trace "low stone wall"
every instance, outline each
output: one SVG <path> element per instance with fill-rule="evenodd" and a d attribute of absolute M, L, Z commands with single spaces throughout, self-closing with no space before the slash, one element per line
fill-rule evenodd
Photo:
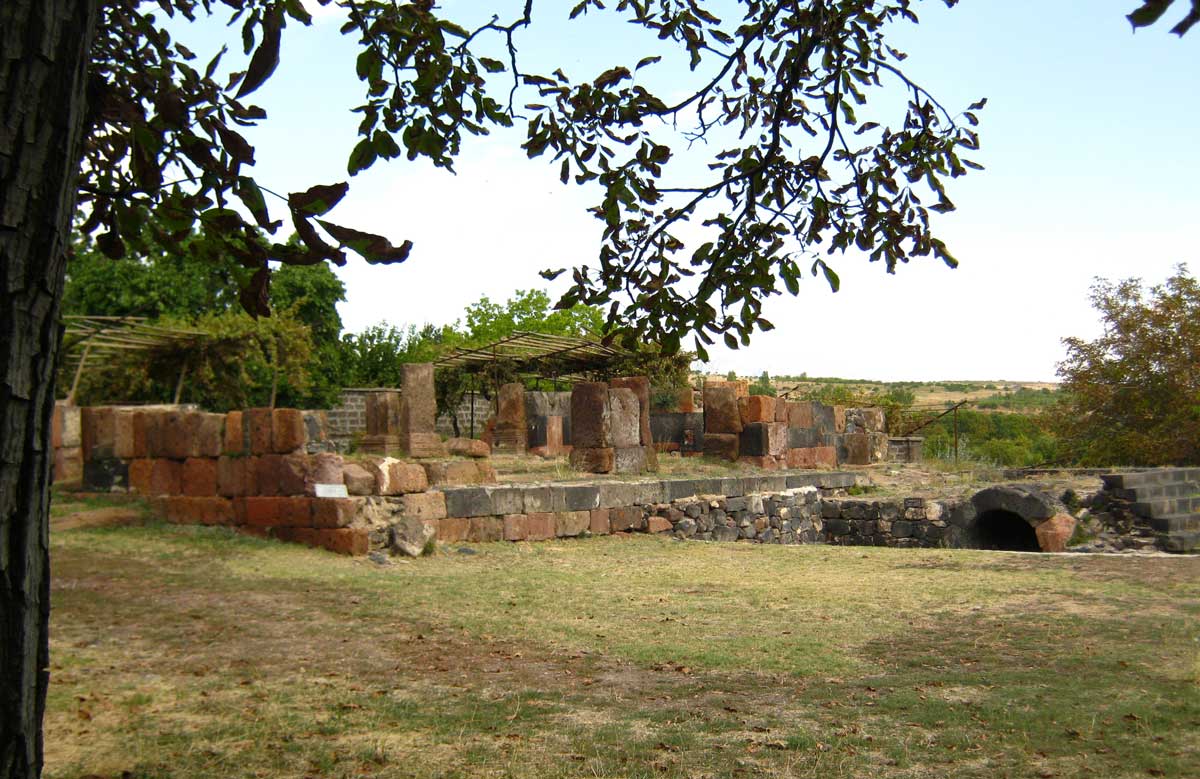
<path fill-rule="evenodd" d="M 422 507 L 417 515 L 424 519 L 445 517 L 441 493 L 430 488 L 495 483 L 496 477 L 483 442 L 467 439 L 451 439 L 445 446 L 456 457 L 416 461 L 384 457 L 362 457 L 348 461 L 339 454 L 319 450 L 324 447 L 323 412 L 307 412 L 294 409 L 250 409 L 223 414 L 165 408 L 97 407 L 79 410 L 83 489 L 94 491 L 134 493 L 148 498 L 157 514 L 172 522 L 232 526 L 249 533 L 312 544 L 343 553 L 360 554 L 371 548 L 370 531 L 378 526 L 372 513 L 364 511 L 366 497 L 399 501 L 402 507 Z"/>

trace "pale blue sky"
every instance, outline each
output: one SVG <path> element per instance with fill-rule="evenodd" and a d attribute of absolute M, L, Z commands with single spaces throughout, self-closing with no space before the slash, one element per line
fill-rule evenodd
<path fill-rule="evenodd" d="M 897 26 L 894 42 L 909 53 L 908 71 L 954 111 L 986 95 L 979 160 L 989 169 L 954 182 L 948 192 L 959 208 L 936 223 L 962 265 L 953 271 L 936 261 L 917 260 L 892 275 L 854 255 L 834 259 L 844 287 L 835 296 L 816 278 L 802 285 L 799 297 L 773 297 L 765 311 L 778 330 L 756 336 L 749 349 L 712 351 L 711 369 L 892 379 L 972 378 L 1053 379 L 1065 335 L 1093 336 L 1099 326 L 1086 298 L 1093 278 L 1132 276 L 1160 282 L 1181 261 L 1199 273 L 1200 180 L 1200 32 L 1179 41 L 1163 27 L 1132 33 L 1124 17 L 1137 0 L 964 0 L 954 10 L 931 0 L 918 4 L 922 24 Z M 394 324 L 452 321 L 481 294 L 502 300 L 517 289 L 545 285 L 536 272 L 545 267 L 589 263 L 598 250 L 599 223 L 584 211 L 596 194 L 557 182 L 557 166 L 523 159 L 519 130 L 469 142 L 453 176 L 424 164 L 393 161 L 353 178 L 350 195 L 334 213 L 336 221 L 415 241 L 414 256 L 402 267 L 371 267 L 357 260 L 339 271 L 349 290 L 341 315 L 349 331 L 385 320 Z M 326 17 L 307 29 L 288 27 L 277 75 L 255 97 L 271 116 L 254 134 L 260 182 L 280 192 L 346 179 L 345 160 L 354 143 L 361 86 L 354 76 L 355 42 L 338 34 L 336 17 Z M 569 2 L 535 2 L 536 26 L 522 35 L 523 57 L 563 68 L 578 81 L 643 55 L 645 33 L 607 18 L 568 25 Z M 202 52 L 218 38 L 210 26 L 183 33 Z M 452 13 L 459 8 L 516 9 L 517 3 L 446 3 Z"/>

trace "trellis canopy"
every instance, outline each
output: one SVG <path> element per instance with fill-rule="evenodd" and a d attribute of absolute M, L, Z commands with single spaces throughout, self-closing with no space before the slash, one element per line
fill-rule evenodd
<path fill-rule="evenodd" d="M 571 380 L 580 380 L 606 373 L 614 362 L 630 355 L 624 350 L 582 337 L 543 334 L 524 331 L 518 331 L 509 336 L 479 347 L 455 349 L 436 362 L 435 368 L 456 368 L 472 372 L 483 372 L 490 366 L 503 362 L 512 363 L 519 374 Z"/>

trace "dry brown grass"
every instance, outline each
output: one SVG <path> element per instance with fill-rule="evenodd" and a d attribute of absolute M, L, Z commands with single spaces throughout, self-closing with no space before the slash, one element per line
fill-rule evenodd
<path fill-rule="evenodd" d="M 678 543 L 652 538 L 609 538 L 528 545 L 496 544 L 388 566 L 233 536 L 221 530 L 150 526 L 56 531 L 51 698 L 47 729 L 48 776 L 444 777 L 636 777 L 1187 776 L 1200 758 L 1196 615 L 1200 614 L 1200 559 L 1110 558 L 903 550 Z"/>

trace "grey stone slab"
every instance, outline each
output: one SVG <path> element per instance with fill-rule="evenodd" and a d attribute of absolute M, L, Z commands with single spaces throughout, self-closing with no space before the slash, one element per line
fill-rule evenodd
<path fill-rule="evenodd" d="M 698 494 L 698 486 L 702 483 L 696 480 L 688 480 L 676 479 L 663 482 L 663 500 L 669 502 L 693 496 Z"/>
<path fill-rule="evenodd" d="M 788 489 L 797 489 L 805 487 L 819 487 L 821 479 L 818 475 L 810 473 L 790 473 L 785 476 L 786 485 Z"/>
<path fill-rule="evenodd" d="M 489 495 L 492 507 L 492 514 L 501 515 L 526 513 L 523 489 L 519 487 L 506 486 L 502 487 L 485 487 Z"/>
<path fill-rule="evenodd" d="M 850 487 L 856 483 L 856 478 L 855 474 L 847 472 L 825 472 L 817 475 L 820 477 L 819 487 L 827 489 L 842 489 Z"/>
<path fill-rule="evenodd" d="M 598 508 L 609 508 L 638 505 L 645 505 L 662 502 L 662 488 L 660 482 L 605 482 L 597 485 L 598 493 Z"/>
<path fill-rule="evenodd" d="M 562 490 L 565 511 L 581 511 L 599 508 L 599 488 L 594 485 L 563 485 Z"/>
<path fill-rule="evenodd" d="M 491 515 L 498 513 L 492 509 L 492 501 L 488 489 L 480 487 L 465 487 L 463 488 L 447 488 L 443 490 L 448 517 L 461 518 Z"/>
<path fill-rule="evenodd" d="M 721 486 L 719 491 L 715 493 L 729 497 L 737 497 L 744 494 L 744 481 L 740 478 L 726 477 L 720 479 Z"/>
<path fill-rule="evenodd" d="M 521 488 L 523 497 L 524 513 L 547 513 L 565 511 L 565 501 L 563 493 L 563 486 L 545 486 L 525 487 Z"/>

